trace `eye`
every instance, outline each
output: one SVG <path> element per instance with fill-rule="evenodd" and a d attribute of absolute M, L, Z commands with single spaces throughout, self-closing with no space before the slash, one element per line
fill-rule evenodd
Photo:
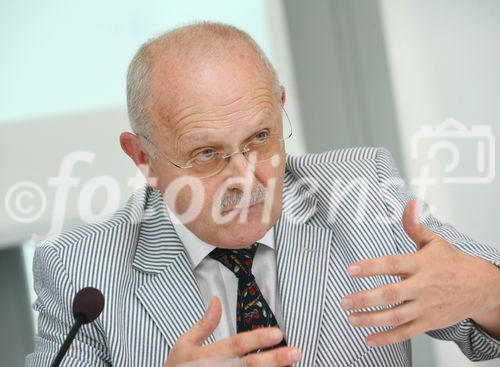
<path fill-rule="evenodd" d="M 200 151 L 195 155 L 195 159 L 199 162 L 205 163 L 210 161 L 215 157 L 216 153 L 214 149 L 210 148 L 206 148 Z"/>
<path fill-rule="evenodd" d="M 269 136 L 269 132 L 264 130 L 263 131 L 259 131 L 259 132 L 255 134 L 253 141 L 255 143 L 260 143 L 258 144 L 264 143 L 266 142 Z"/>

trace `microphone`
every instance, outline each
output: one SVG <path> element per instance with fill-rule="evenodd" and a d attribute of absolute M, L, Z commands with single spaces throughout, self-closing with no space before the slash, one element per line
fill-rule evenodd
<path fill-rule="evenodd" d="M 80 290 L 75 296 L 73 300 L 72 310 L 75 321 L 70 331 L 50 367 L 58 367 L 80 328 L 84 324 L 91 323 L 100 315 L 104 307 L 104 296 L 97 288 L 87 287 Z"/>

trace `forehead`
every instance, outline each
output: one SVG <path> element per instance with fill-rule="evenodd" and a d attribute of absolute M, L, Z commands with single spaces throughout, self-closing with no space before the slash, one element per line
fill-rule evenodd
<path fill-rule="evenodd" d="M 257 56 L 247 52 L 242 52 L 231 56 L 203 58 L 183 62 L 182 57 L 161 57 L 154 63 L 150 77 L 150 94 L 152 107 L 168 108 L 172 110 L 178 110 L 195 102 L 200 105 L 225 104 L 237 97 L 241 97 L 258 89 L 275 89 L 273 77 Z"/>
<path fill-rule="evenodd" d="M 158 133 L 164 136 L 178 136 L 184 129 L 203 128 L 221 128 L 248 121 L 252 118 L 257 118 L 258 114 L 268 114 L 278 106 L 274 81 L 267 69 L 250 55 L 241 54 L 236 60 L 211 60 L 183 65 L 173 63 L 171 59 L 166 59 L 156 65 L 151 78 L 151 97 L 150 112 Z"/>
<path fill-rule="evenodd" d="M 242 98 L 226 106 L 218 106 L 209 110 L 202 110 L 196 105 L 186 109 L 178 115 L 179 119 L 172 122 L 164 130 L 169 138 L 169 145 L 174 153 L 187 153 L 202 146 L 215 146 L 220 147 L 247 139 L 252 134 L 263 128 L 276 129 L 275 109 L 271 99 L 265 94 L 261 94 L 257 98 L 251 99 Z M 165 140 L 166 134 L 160 134 L 157 138 Z"/>

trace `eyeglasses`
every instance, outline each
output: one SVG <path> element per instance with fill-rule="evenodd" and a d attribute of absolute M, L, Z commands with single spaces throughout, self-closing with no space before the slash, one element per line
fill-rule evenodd
<path fill-rule="evenodd" d="M 205 148 L 198 152 L 195 157 L 191 158 L 184 164 L 180 164 L 175 162 L 169 158 L 162 152 L 143 134 L 136 134 L 149 142 L 148 143 L 152 146 L 168 161 L 173 165 L 178 168 L 186 170 L 186 174 L 201 178 L 207 178 L 215 175 L 222 171 L 228 164 L 230 157 L 237 154 L 241 154 L 251 162 L 259 163 L 267 161 L 284 150 L 284 141 L 288 139 L 292 136 L 292 126 L 286 110 L 282 107 L 282 109 L 287 120 L 288 132 L 285 136 L 282 134 L 271 134 L 265 130 L 258 131 L 253 137 L 239 149 L 231 153 L 223 151 L 217 151 L 212 148 Z"/>

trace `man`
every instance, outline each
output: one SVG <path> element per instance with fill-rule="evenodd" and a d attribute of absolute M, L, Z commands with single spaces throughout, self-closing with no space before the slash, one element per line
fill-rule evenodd
<path fill-rule="evenodd" d="M 248 35 L 231 26 L 203 22 L 173 30 L 145 44 L 131 62 L 128 77 L 128 107 L 133 132 L 120 135 L 121 147 L 146 176 L 149 184 L 135 193 L 123 209 L 105 222 L 83 226 L 44 242 L 35 252 L 34 271 L 39 323 L 36 351 L 27 358 L 27 366 L 48 366 L 72 324 L 71 301 L 77 289 L 94 285 L 107 297 L 104 312 L 94 323 L 83 327 L 64 360 L 66 366 L 174 366 L 197 361 L 206 366 L 216 359 L 241 358 L 242 366 L 411 366 L 410 337 L 426 332 L 437 338 L 454 341 L 471 360 L 500 359 L 500 251 L 477 243 L 458 231 L 422 211 L 420 221 L 415 199 L 401 187 L 401 180 L 390 154 L 385 149 L 355 148 L 297 157 L 285 156 L 284 143 L 290 132 L 283 110 L 286 94 L 267 58 Z"/>

